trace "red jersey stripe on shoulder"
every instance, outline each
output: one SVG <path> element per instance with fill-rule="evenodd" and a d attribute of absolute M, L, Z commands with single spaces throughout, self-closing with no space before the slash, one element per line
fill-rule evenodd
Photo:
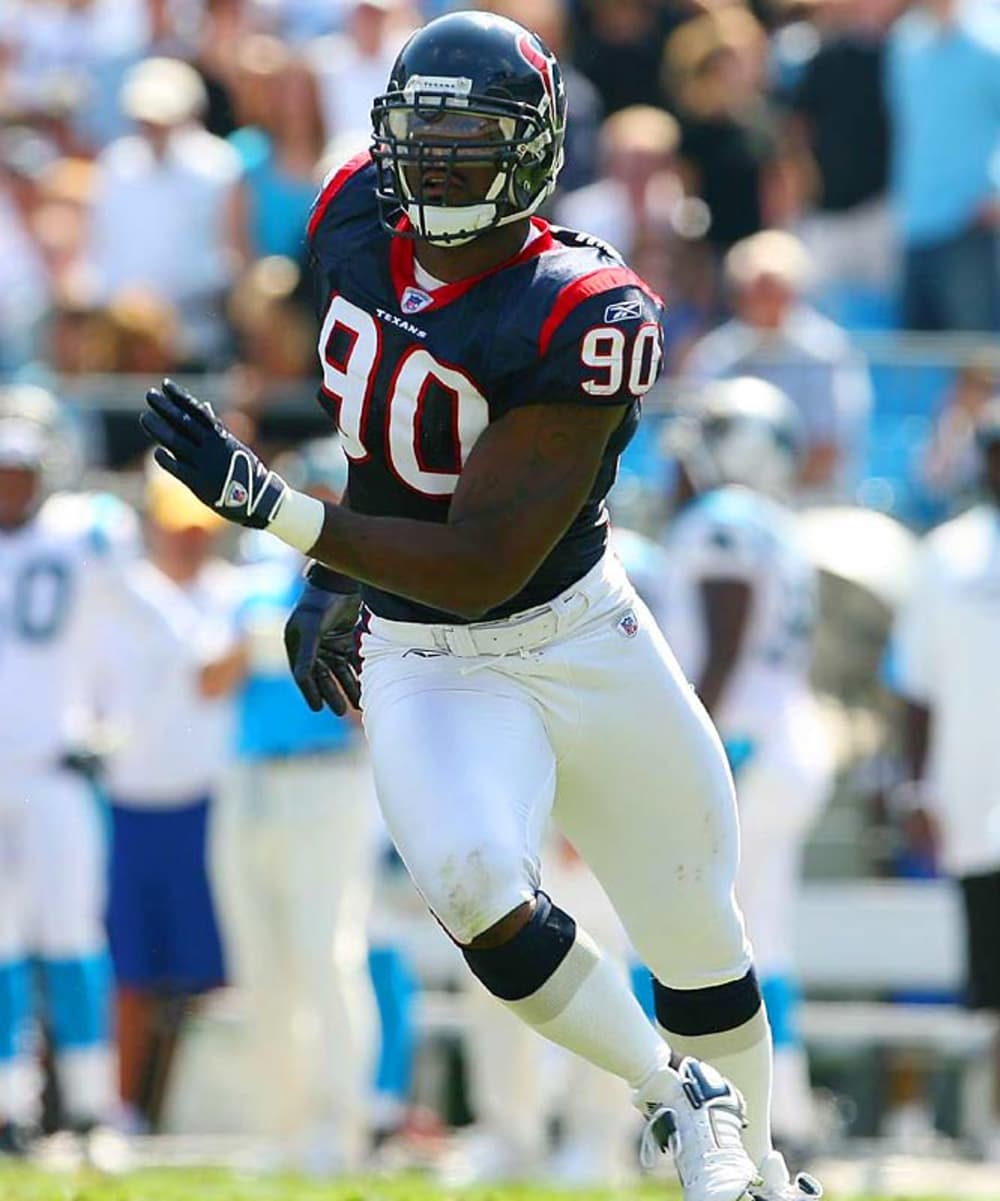
<path fill-rule="evenodd" d="M 662 300 L 643 280 L 630 269 L 623 267 L 610 267 L 598 269 L 573 279 L 560 290 L 552 307 L 541 328 L 539 336 L 539 355 L 545 355 L 556 331 L 569 314 L 582 302 L 611 288 L 626 285 L 630 285 L 639 288 L 659 306 L 663 306 Z"/>
<path fill-rule="evenodd" d="M 371 152 L 366 150 L 357 154 L 342 165 L 328 180 L 317 199 L 308 223 L 307 233 L 308 239 L 312 239 L 330 204 L 337 194 L 351 177 L 371 162 Z"/>

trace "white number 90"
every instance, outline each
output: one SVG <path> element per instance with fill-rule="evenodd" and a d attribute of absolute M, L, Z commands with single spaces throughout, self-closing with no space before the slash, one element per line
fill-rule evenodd
<path fill-rule="evenodd" d="M 593 396 L 612 396 L 620 391 L 625 380 L 627 344 L 629 340 L 623 330 L 616 326 L 596 326 L 587 331 L 581 346 L 581 361 L 586 366 L 605 373 L 603 377 L 585 380 L 582 385 L 584 391 Z M 641 396 L 649 390 L 657 376 L 662 353 L 660 329 L 655 322 L 647 322 L 640 326 L 631 342 L 628 364 L 627 389 L 633 396 Z"/>

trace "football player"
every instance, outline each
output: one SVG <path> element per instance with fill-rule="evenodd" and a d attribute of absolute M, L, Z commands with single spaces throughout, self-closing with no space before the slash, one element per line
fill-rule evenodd
<path fill-rule="evenodd" d="M 747 376 L 705 387 L 688 411 L 669 423 L 666 440 L 678 458 L 677 511 L 665 538 L 666 576 L 660 626 L 720 731 L 735 777 L 743 847 L 736 891 L 755 947 L 757 968 L 774 1041 L 773 1129 L 779 1141 L 803 1151 L 816 1136 L 806 1057 L 797 1028 L 798 993 L 791 952 L 791 928 L 804 838 L 830 791 L 833 767 L 830 741 L 819 718 L 809 681 L 817 586 L 815 570 L 797 535 L 794 515 L 782 502 L 794 485 L 803 447 L 799 417 L 791 401 L 772 384 Z"/>
<path fill-rule="evenodd" d="M 485 987 L 542 1034 L 624 1079 L 648 1119 L 645 1144 L 651 1157 L 672 1149 L 688 1201 L 816 1196 L 815 1181 L 791 1181 L 769 1134 L 770 1038 L 743 924 L 733 898 L 738 836 L 731 779 L 718 738 L 617 561 L 607 553 L 605 497 L 662 359 L 661 302 L 609 247 L 583 234 L 552 227 L 534 214 L 553 191 L 562 160 L 567 105 L 558 63 L 537 36 L 503 17 L 458 11 L 431 21 L 408 40 L 373 108 L 373 146 L 330 176 L 312 212 L 308 232 L 322 307 L 322 400 L 336 421 L 351 465 L 345 502 L 335 507 L 293 490 L 221 425 L 210 408 L 170 382 L 149 392 L 143 422 L 163 465 L 231 520 L 268 529 L 318 560 L 286 630 L 292 669 L 311 705 L 362 703 L 380 806 L 397 848 L 425 900 Z M 550 813 L 602 882 L 638 951 L 655 973 L 660 1034 L 646 1019 L 622 975 L 583 929 L 540 888 L 538 844 Z M 363 673 L 359 682 L 354 632 L 360 606 Z"/>
<path fill-rule="evenodd" d="M 40 1089 L 32 1043 L 34 982 L 29 961 L 37 958 L 63 1105 L 70 1124 L 85 1130 L 109 1118 L 114 1095 L 109 1049 L 109 983 L 103 923 L 105 873 L 102 822 L 81 751 L 76 719 L 92 698 L 99 667 L 96 622 L 114 600 L 114 563 L 134 548 L 137 529 L 132 513 L 112 497 L 45 494 L 61 444 L 59 407 L 51 395 L 36 387 L 10 386 L 0 390 L 0 1002 L 0 1146 L 11 1152 L 23 1151 L 40 1111 Z"/>

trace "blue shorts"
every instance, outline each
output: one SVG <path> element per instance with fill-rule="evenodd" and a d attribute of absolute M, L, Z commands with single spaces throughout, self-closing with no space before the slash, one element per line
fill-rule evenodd
<path fill-rule="evenodd" d="M 111 798 L 112 836 L 107 927 L 117 984 L 149 991 L 159 990 L 191 994 L 221 986 L 225 979 L 223 952 L 206 868 L 206 834 L 209 800 L 205 798 L 184 806 L 166 809 L 131 807 Z"/>

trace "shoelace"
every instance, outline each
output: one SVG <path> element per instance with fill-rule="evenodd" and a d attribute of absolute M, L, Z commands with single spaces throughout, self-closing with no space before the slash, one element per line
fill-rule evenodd
<path fill-rule="evenodd" d="M 679 1148 L 679 1136 L 673 1110 L 664 1106 L 657 1109 L 648 1120 L 642 1133 L 639 1152 L 640 1166 L 649 1172 L 656 1164 L 658 1157 L 665 1153 L 670 1153 L 676 1160 L 676 1154 L 669 1140 L 672 1138 Z M 661 1142 L 657 1127 L 661 1120 L 668 1115 L 672 1129 L 668 1131 L 668 1140 L 666 1144 Z"/>

